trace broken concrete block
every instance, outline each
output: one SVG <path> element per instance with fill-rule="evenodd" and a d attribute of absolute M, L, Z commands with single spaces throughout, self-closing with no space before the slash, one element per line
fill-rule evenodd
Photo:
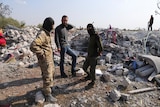
<path fill-rule="evenodd" d="M 21 48 L 20 50 L 25 56 L 27 53 L 27 49 L 25 48 Z"/>
<path fill-rule="evenodd" d="M 114 71 L 116 72 L 116 75 L 122 76 L 123 74 L 123 70 L 121 69 L 119 70 Z"/>
<path fill-rule="evenodd" d="M 26 65 L 22 62 L 19 62 L 18 65 L 20 67 L 24 67 Z"/>
<path fill-rule="evenodd" d="M 100 59 L 99 62 L 99 63 L 101 66 L 105 65 L 105 60 L 104 59 Z"/>
<path fill-rule="evenodd" d="M 142 67 L 142 65 L 143 67 L 145 63 L 142 61 L 136 61 L 138 68 Z"/>
<path fill-rule="evenodd" d="M 130 95 L 129 94 L 121 93 L 121 98 L 126 101 L 128 101 L 130 97 Z"/>
<path fill-rule="evenodd" d="M 158 85 L 160 86 L 160 74 L 159 74 L 155 76 L 155 79 Z"/>
<path fill-rule="evenodd" d="M 110 65 L 111 61 L 112 53 L 107 53 L 106 56 L 106 63 L 107 61 Z"/>
<path fill-rule="evenodd" d="M 120 92 L 115 89 L 111 91 L 109 97 L 110 95 L 110 98 L 114 101 L 115 101 L 119 100 L 121 96 Z"/>
<path fill-rule="evenodd" d="M 100 69 L 96 69 L 95 71 L 96 75 L 102 75 L 103 74 L 101 70 Z"/>
<path fill-rule="evenodd" d="M 45 100 L 44 96 L 41 91 L 38 91 L 35 96 L 35 102 L 41 104 L 43 104 Z"/>
<path fill-rule="evenodd" d="M 160 62 L 160 58 L 156 56 L 150 55 L 139 55 L 139 57 L 143 59 L 155 68 L 156 73 L 159 74 L 160 72 L 160 65 L 159 67 Z"/>
<path fill-rule="evenodd" d="M 23 55 L 17 50 L 16 49 L 13 53 L 15 57 L 16 58 L 17 58 L 21 55 Z"/>
<path fill-rule="evenodd" d="M 136 82 L 143 82 L 145 80 L 141 79 L 143 78 L 137 77 L 135 79 Z"/>
<path fill-rule="evenodd" d="M 148 81 L 152 81 L 152 79 L 156 76 L 156 72 L 154 70 L 150 76 L 149 75 Z"/>
<path fill-rule="evenodd" d="M 124 76 L 128 75 L 129 71 L 129 69 L 125 68 L 123 70 L 123 76 Z"/>
<path fill-rule="evenodd" d="M 154 70 L 154 68 L 152 67 L 150 68 L 149 68 L 140 72 L 137 73 L 142 77 L 149 76 Z"/>
<path fill-rule="evenodd" d="M 77 61 L 78 64 L 84 61 L 85 61 L 85 57 L 79 57 L 78 56 Z"/>
<path fill-rule="evenodd" d="M 140 68 L 136 69 L 135 73 L 138 74 L 138 73 L 143 71 L 152 67 L 151 65 L 146 65 Z"/>
<path fill-rule="evenodd" d="M 8 50 L 4 48 L 0 50 L 0 52 L 4 54 L 4 53 Z"/>
<path fill-rule="evenodd" d="M 124 78 L 121 85 L 124 87 L 128 87 L 131 83 L 131 81 L 126 77 L 124 77 Z"/>
<path fill-rule="evenodd" d="M 111 77 L 109 73 L 108 72 L 104 72 L 106 73 L 102 74 L 101 78 L 104 82 L 108 82 L 111 81 Z"/>
<path fill-rule="evenodd" d="M 20 50 L 23 54 L 23 56 L 30 56 L 30 53 L 32 56 L 32 53 L 29 49 L 25 48 L 21 48 L 21 50 Z"/>
<path fill-rule="evenodd" d="M 122 59 L 123 58 L 123 54 L 117 53 L 117 55 L 116 53 L 117 57 L 121 58 Z"/>
<path fill-rule="evenodd" d="M 154 77 L 160 79 L 160 74 L 158 74 Z"/>
<path fill-rule="evenodd" d="M 129 41 L 123 41 L 123 46 L 125 47 L 129 47 L 131 44 L 131 42 Z"/>
<path fill-rule="evenodd" d="M 135 78 L 135 76 L 130 74 L 126 76 L 128 77 L 127 78 L 131 79 L 129 80 L 134 80 Z"/>
<path fill-rule="evenodd" d="M 129 57 L 133 57 L 133 51 L 130 49 L 129 48 L 128 55 Z"/>
<path fill-rule="evenodd" d="M 28 56 L 33 56 L 34 55 L 32 51 L 28 50 Z"/>
<path fill-rule="evenodd" d="M 76 76 L 83 76 L 85 73 L 83 69 L 82 68 L 78 68 L 80 69 L 76 72 Z"/>
<path fill-rule="evenodd" d="M 118 70 L 122 70 L 123 69 L 123 65 L 124 64 L 120 63 L 116 65 L 116 67 Z"/>
<path fill-rule="evenodd" d="M 111 66 L 110 69 L 109 67 L 107 71 L 112 72 L 116 71 L 117 67 L 115 66 Z"/>
<path fill-rule="evenodd" d="M 155 78 L 155 79 L 157 83 L 159 87 L 160 85 L 160 79 L 159 78 Z"/>

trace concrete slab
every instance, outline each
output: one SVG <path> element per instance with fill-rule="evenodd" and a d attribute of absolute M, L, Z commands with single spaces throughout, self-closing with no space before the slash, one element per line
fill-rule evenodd
<path fill-rule="evenodd" d="M 152 79 L 156 76 L 156 72 L 155 71 L 148 77 L 148 81 L 152 81 Z"/>
<path fill-rule="evenodd" d="M 154 67 L 155 70 L 158 75 L 160 72 L 160 57 L 155 56 L 151 55 L 139 55 L 139 59 L 140 58 L 144 60 Z"/>

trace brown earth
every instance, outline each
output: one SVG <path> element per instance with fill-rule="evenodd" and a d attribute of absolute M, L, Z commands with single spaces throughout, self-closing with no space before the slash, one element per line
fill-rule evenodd
<path fill-rule="evenodd" d="M 159 97 L 160 95 L 159 90 L 153 91 L 151 95 L 150 92 L 142 93 L 143 94 L 134 95 L 134 100 L 132 100 L 132 98 L 127 101 L 120 101 L 114 102 L 107 96 L 108 94 L 111 90 L 117 88 L 119 83 L 120 85 L 120 80 L 118 76 L 112 75 L 112 80 L 111 82 L 103 83 L 97 76 L 96 84 L 93 88 L 86 90 L 86 88 L 85 88 L 90 81 L 85 81 L 83 80 L 85 76 L 77 77 L 60 78 L 59 70 L 59 66 L 55 66 L 55 77 L 54 81 L 55 85 L 53 92 L 53 95 L 58 99 L 57 103 L 62 107 L 132 107 L 134 106 L 129 106 L 141 101 L 134 107 L 148 107 L 142 104 L 145 103 L 149 101 L 153 101 L 151 103 L 152 107 L 160 107 L 160 101 Z M 24 68 L 16 67 L 13 65 L 2 65 L 1 63 L 0 72 L 0 105 L 6 104 L 11 105 L 13 106 L 11 107 L 33 107 L 33 105 L 36 105 L 34 99 L 35 101 L 35 93 L 42 88 L 42 84 L 41 73 L 39 67 L 31 68 Z M 128 90 L 139 88 L 144 88 L 147 86 L 154 86 L 154 84 L 146 83 L 140 84 L 142 83 L 138 83 L 133 86 L 129 87 L 128 89 L 122 90 L 124 93 Z M 67 74 L 70 75 L 70 66 L 66 66 L 65 69 Z M 108 67 L 104 66 L 97 66 L 97 68 L 101 68 L 102 72 L 103 71 Z M 146 94 L 147 95 L 147 99 L 145 101 L 145 99 Z M 81 67 L 81 65 L 78 66 Z"/>

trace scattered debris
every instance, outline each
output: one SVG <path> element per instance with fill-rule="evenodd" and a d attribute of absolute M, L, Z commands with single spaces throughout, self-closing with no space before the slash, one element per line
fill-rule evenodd
<path fill-rule="evenodd" d="M 97 78 L 94 88 L 88 89 L 90 90 L 85 90 L 85 86 L 90 82 L 88 81 L 81 81 L 85 76 L 85 72 L 81 69 L 87 53 L 88 35 L 87 30 L 83 29 L 78 31 L 74 34 L 70 35 L 69 41 L 72 47 L 78 55 L 77 62 L 77 68 L 80 68 L 76 73 L 77 77 L 73 78 L 69 77 L 64 79 L 57 77 L 60 75 L 59 68 L 60 54 L 56 50 L 54 43 L 52 41 L 53 52 L 54 50 L 55 76 L 55 87 L 52 88 L 52 90 L 58 100 L 57 104 L 53 105 L 49 104 L 44 104 L 45 107 L 50 106 L 61 107 L 77 107 L 75 106 L 88 107 L 92 106 L 95 107 L 102 106 L 108 107 L 113 105 L 112 100 L 118 106 L 127 106 L 126 103 L 121 102 L 121 98 L 128 103 L 127 105 L 132 107 L 137 106 L 143 106 L 150 107 L 148 106 L 158 107 L 160 104 L 157 100 L 159 100 L 159 90 L 160 88 L 156 86 L 160 84 L 160 77 L 159 79 L 160 68 L 159 63 L 160 65 L 160 47 L 159 42 L 160 38 L 159 35 L 159 31 L 148 32 L 139 30 L 140 31 L 125 31 L 118 29 L 114 29 L 115 33 L 112 38 L 109 31 L 107 33 L 108 29 L 96 29 L 102 39 L 104 50 L 101 57 L 98 59 L 96 73 Z M 0 67 L 1 71 L 0 80 L 0 89 L 3 89 L 0 93 L 0 103 L 4 102 L 8 104 L 16 105 L 17 100 L 21 99 L 23 100 L 30 99 L 36 99 L 33 101 L 27 100 L 27 102 L 23 103 L 23 106 L 33 105 L 36 103 L 45 103 L 44 98 L 40 92 L 33 92 L 37 87 L 39 88 L 43 85 L 41 79 L 41 74 L 38 65 L 36 56 L 29 50 L 30 43 L 32 42 L 38 32 L 39 28 L 33 27 L 27 27 L 23 29 L 18 29 L 11 26 L 5 29 L 4 35 L 6 39 L 7 43 L 7 47 L 1 47 L 0 52 Z M 65 71 L 67 75 L 69 75 L 70 65 L 72 61 L 71 57 L 67 56 L 65 58 Z M 126 88 L 124 90 L 118 89 L 119 84 Z M 109 100 L 105 98 L 105 93 L 109 93 Z M 17 90 L 22 90 L 22 92 L 17 92 Z M 151 93 L 143 93 L 147 91 Z M 52 37 L 52 38 L 54 42 L 54 37 Z M 39 78 L 36 78 L 37 74 Z"/>
<path fill-rule="evenodd" d="M 158 89 L 159 91 L 160 87 L 149 87 L 147 88 L 140 89 L 129 91 L 127 92 L 130 94 L 142 93 L 143 92 L 156 90 Z"/>

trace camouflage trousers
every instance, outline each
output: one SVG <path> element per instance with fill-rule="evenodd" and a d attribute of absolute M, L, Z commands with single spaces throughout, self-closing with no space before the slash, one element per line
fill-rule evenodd
<path fill-rule="evenodd" d="M 53 85 L 54 70 L 54 68 L 53 57 L 46 56 L 48 57 L 44 58 L 39 58 L 37 55 L 38 59 L 38 62 L 41 69 L 43 82 L 43 93 L 46 95 L 51 94 L 52 91 L 51 88 Z"/>
<path fill-rule="evenodd" d="M 95 81 L 96 77 L 95 79 L 95 71 L 97 63 L 97 57 L 87 57 L 83 65 L 83 69 L 90 77 L 92 81 Z M 87 71 L 87 70 L 90 65 L 90 72 Z"/>

